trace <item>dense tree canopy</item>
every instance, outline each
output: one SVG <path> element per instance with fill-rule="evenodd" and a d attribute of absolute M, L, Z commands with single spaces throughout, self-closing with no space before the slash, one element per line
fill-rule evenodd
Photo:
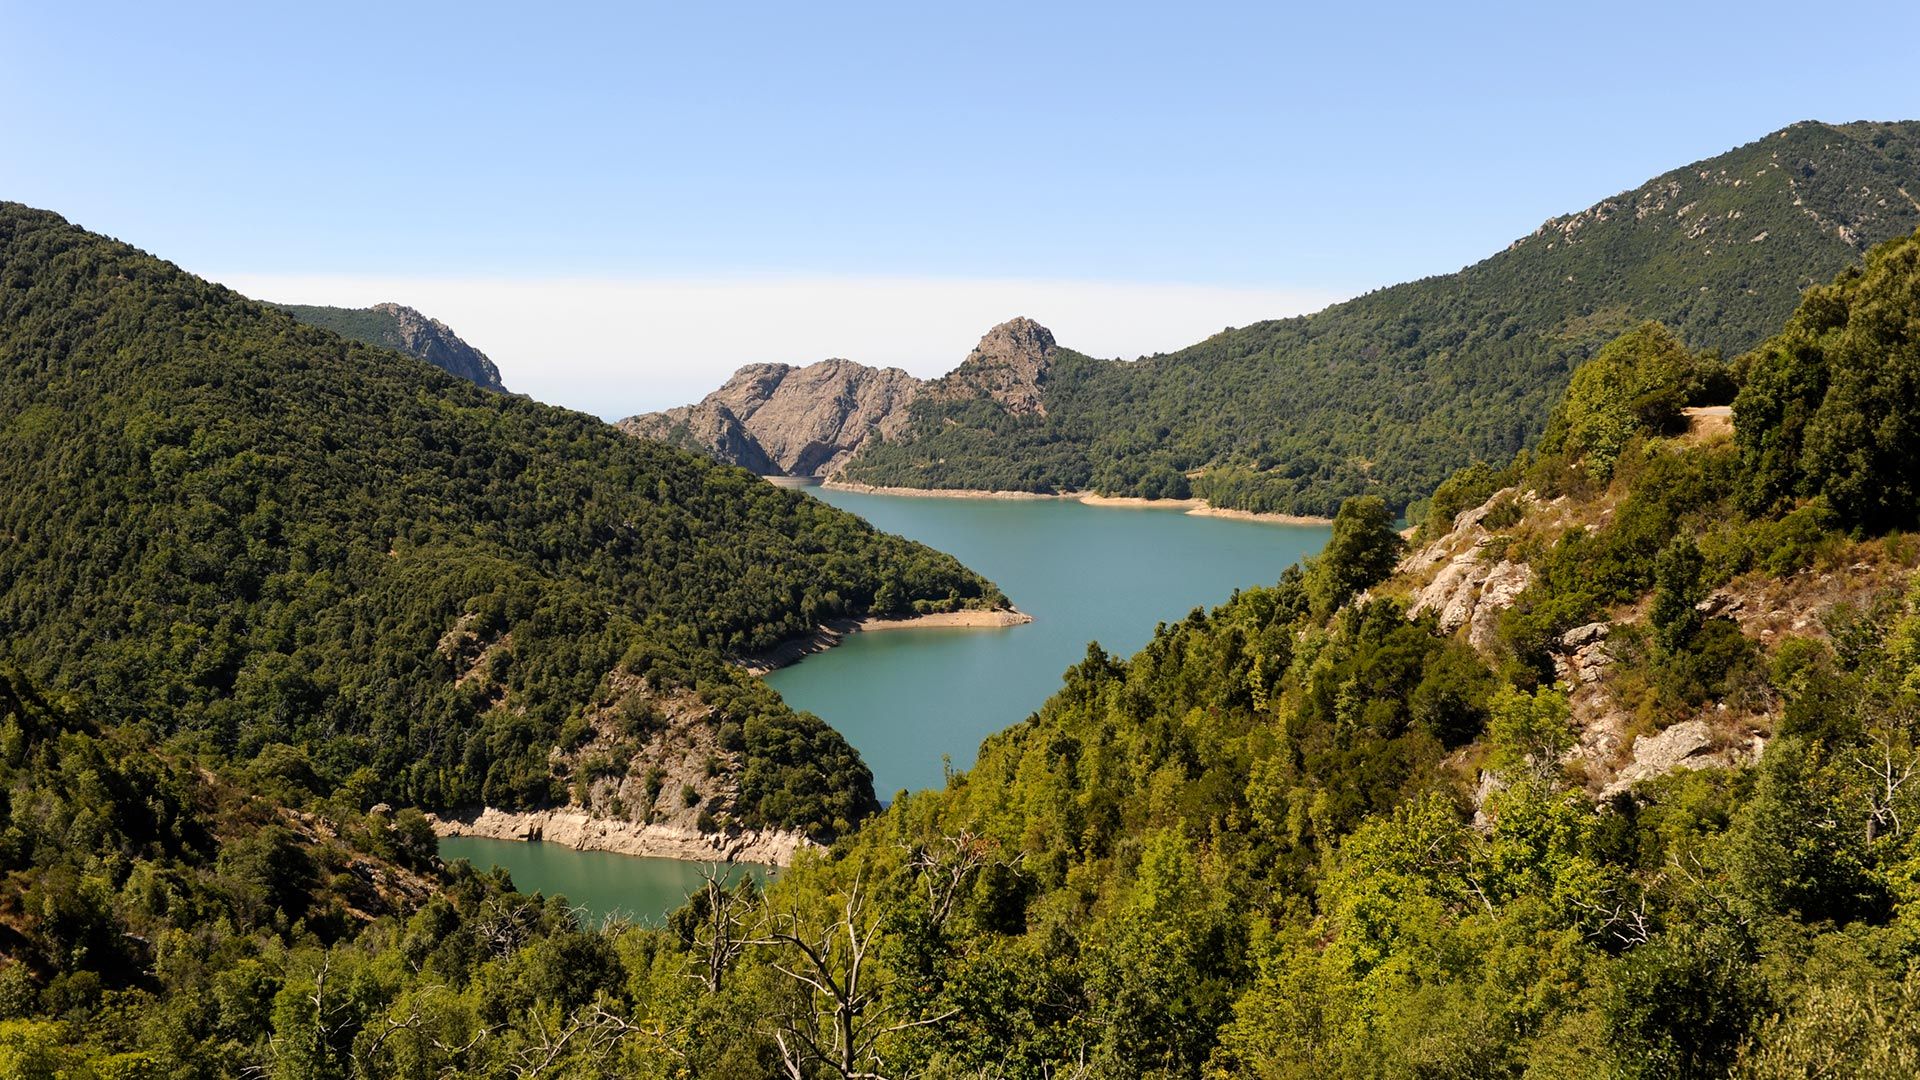
<path fill-rule="evenodd" d="M 1836 283 L 1810 291 L 1784 332 L 1763 345 L 1751 360 L 1735 408 L 1748 507 L 1762 512 L 1780 509 L 1799 499 L 1822 496 L 1844 522 L 1879 529 L 1920 524 L 1920 271 L 1920 238 L 1910 238 L 1878 248 L 1861 271 L 1847 274 Z"/>
<path fill-rule="evenodd" d="M 826 830 L 873 807 L 865 770 L 837 735 L 723 663 L 839 617 L 1003 603 L 996 590 L 947 556 L 877 532 L 855 517 L 688 454 L 627 439 L 593 418 L 477 389 L 418 361 L 344 340 L 40 211 L 0 203 L 0 560 L 0 644 L 49 692 L 80 694 L 109 717 L 147 721 L 244 760 L 277 745 L 300 747 L 335 782 L 371 767 L 367 798 L 430 806 L 539 803 L 556 796 L 547 758 L 563 726 L 597 705 L 616 666 L 729 703 L 753 780 L 748 818 Z"/>

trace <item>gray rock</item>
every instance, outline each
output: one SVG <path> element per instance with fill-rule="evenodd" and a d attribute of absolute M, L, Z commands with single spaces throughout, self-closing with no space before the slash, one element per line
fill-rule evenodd
<path fill-rule="evenodd" d="M 763 475 L 832 477 L 869 441 L 894 438 L 907 426 L 910 404 L 922 393 L 950 399 L 988 397 L 1016 415 L 1044 415 L 1044 385 L 1056 347 L 1052 332 L 1023 316 L 992 328 L 953 373 L 926 383 L 896 368 L 873 368 L 841 358 L 796 368 L 785 364 L 758 364 L 741 368 L 727 383 L 699 403 L 626 419 L 617 425 L 629 434 L 705 452 Z"/>

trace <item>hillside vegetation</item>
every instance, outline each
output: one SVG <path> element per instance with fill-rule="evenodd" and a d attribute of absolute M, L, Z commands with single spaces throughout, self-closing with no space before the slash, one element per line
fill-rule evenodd
<path fill-rule="evenodd" d="M 582 928 L 562 904 L 503 892 L 504 881 L 422 860 L 418 818 L 368 807 L 286 747 L 195 765 L 200 745 L 60 703 L 11 670 L 0 674 L 0 942 L 0 1069 L 26 1076 L 478 1077 L 482 1076 L 1523 1078 L 1910 1077 L 1920 1062 L 1920 849 L 1915 725 L 1920 714 L 1920 507 L 1909 493 L 1920 388 L 1920 236 L 1886 243 L 1834 283 L 1811 291 L 1784 330 L 1730 363 L 1657 325 L 1632 326 L 1577 371 L 1532 450 L 1449 477 L 1410 548 L 1376 495 L 1343 503 L 1326 550 L 1306 566 L 1168 626 L 1127 660 L 1091 647 L 1039 712 L 987 741 L 973 770 L 897 803 L 762 889 L 718 876 L 662 927 Z M 1733 432 L 1694 411 L 1731 395 Z"/>
<path fill-rule="evenodd" d="M 632 441 L 593 418 L 482 390 L 410 358 L 341 339 L 41 211 L 0 203 L 0 647 L 47 693 L 78 698 L 106 722 L 136 721 L 199 751 L 242 762 L 278 752 L 302 755 L 328 786 L 350 786 L 363 801 L 434 807 L 533 805 L 563 799 L 576 779 L 553 754 L 587 743 L 632 749 L 678 721 L 660 703 L 680 691 L 695 692 L 738 796 L 715 824 L 776 825 L 830 837 L 875 807 L 867 771 L 841 737 L 726 663 L 837 618 L 1005 603 L 996 590 L 947 556 L 877 532 L 857 518 L 694 455 Z"/>
<path fill-rule="evenodd" d="M 1809 122 L 1666 174 L 1574 215 L 1553 219 L 1500 253 L 1461 271 L 1382 289 L 1313 315 L 1230 330 L 1181 351 L 1122 364 L 1059 349 L 1045 375 L 1042 410 L 1014 410 L 984 396 L 917 398 L 906 431 L 882 444 L 870 443 L 842 474 L 849 481 L 888 486 L 1096 491 L 1102 494 L 1205 498 L 1218 506 L 1330 516 L 1346 496 L 1377 493 L 1394 510 L 1413 507 L 1451 472 L 1476 460 L 1502 462 L 1533 441 L 1574 367 L 1614 336 L 1647 319 L 1668 325 L 1688 347 L 1736 355 L 1762 342 L 1793 311 L 1802 291 L 1857 263 L 1866 247 L 1920 227 L 1920 123 L 1823 125 Z"/>
<path fill-rule="evenodd" d="M 502 882 L 454 870 L 433 899 L 381 915 L 354 880 L 394 881 L 418 827 L 321 796 L 285 752 L 213 779 L 169 765 L 137 731 L 104 729 L 47 705 L 12 675 L 0 695 L 0 752 L 9 782 L 0 911 L 23 940 L 0 979 L 0 1062 L 30 1076 L 421 1076 L 1682 1078 L 1905 1077 L 1920 1063 L 1920 789 L 1913 785 L 1920 677 L 1920 505 L 1872 498 L 1910 479 L 1905 428 L 1920 409 L 1920 236 L 1885 245 L 1833 285 L 1813 290 L 1785 330 L 1731 365 L 1653 324 L 1632 328 L 1576 374 L 1535 450 L 1452 476 L 1433 499 L 1456 512 L 1403 543 L 1383 499 L 1359 496 L 1341 507 L 1328 548 L 1304 568 L 1167 626 L 1129 660 L 1092 648 L 1037 714 L 987 741 L 973 770 L 897 803 L 766 889 L 718 876 L 662 927 L 581 928 L 562 906 L 500 893 Z M 251 825 L 220 810 L 220 785 L 254 784 Z M 1489 616 L 1483 636 L 1452 616 L 1458 583 Z M 1452 569 L 1492 563 L 1521 567 L 1512 590 Z M 1733 391 L 1733 434 L 1689 410 Z M 138 976 L 89 966 L 116 955 L 155 961 Z M 1705 730 L 1688 751 L 1647 768 L 1680 735 Z M 371 853 L 329 878 L 341 844 Z"/>

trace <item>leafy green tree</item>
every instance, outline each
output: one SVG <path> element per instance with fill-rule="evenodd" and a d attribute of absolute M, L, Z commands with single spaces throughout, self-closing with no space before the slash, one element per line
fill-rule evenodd
<path fill-rule="evenodd" d="M 1756 514 L 1787 510 L 1795 500 L 1823 495 L 1844 523 L 1880 530 L 1920 523 L 1920 237 L 1889 241 L 1870 252 L 1864 270 L 1847 274 L 1834 284 L 1810 290 L 1784 332 L 1762 345 L 1748 365 L 1745 383 L 1735 404 L 1736 437 L 1742 454 L 1744 501 Z"/>
<path fill-rule="evenodd" d="M 1656 323 L 1645 323 L 1614 339 L 1574 372 L 1563 403 L 1551 422 L 1542 447 L 1584 462 L 1589 474 L 1603 483 L 1610 479 L 1622 453 L 1633 438 L 1643 434 L 1661 434 L 1675 428 L 1682 410 L 1701 382 L 1700 363 L 1671 331 Z"/>
<path fill-rule="evenodd" d="M 1690 535 L 1681 534 L 1662 549 L 1654 564 L 1654 592 L 1649 616 L 1658 646 L 1665 652 L 1673 653 L 1685 648 L 1700 627 L 1701 617 L 1696 605 L 1707 597 L 1702 584 L 1703 559 L 1697 544 Z"/>
<path fill-rule="evenodd" d="M 1551 784 L 1559 780 L 1563 756 L 1574 744 L 1574 734 L 1570 719 L 1570 709 L 1565 695 L 1550 687 L 1542 687 L 1531 694 L 1506 686 L 1495 693 L 1489 705 L 1489 733 L 1493 748 L 1488 763 L 1496 770 L 1507 775 Z"/>
<path fill-rule="evenodd" d="M 1344 501 L 1333 523 L 1332 535 L 1325 549 L 1313 562 L 1306 576 L 1306 586 L 1315 608 L 1323 617 L 1361 591 L 1389 576 L 1405 544 L 1393 528 L 1393 516 L 1378 496 L 1358 496 Z"/>

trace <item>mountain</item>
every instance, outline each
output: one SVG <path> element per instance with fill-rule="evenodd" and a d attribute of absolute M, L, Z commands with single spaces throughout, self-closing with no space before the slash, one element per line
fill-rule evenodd
<path fill-rule="evenodd" d="M 1056 347 L 1052 333 L 1030 319 L 1019 317 L 991 329 L 958 368 L 938 380 L 921 381 L 896 368 L 876 369 L 838 358 L 798 368 L 776 364 L 743 366 L 723 387 L 696 404 L 624 419 L 618 426 L 631 435 L 704 452 L 762 475 L 833 476 L 865 447 L 898 437 L 908 423 L 910 405 L 922 394 L 939 402 L 989 401 L 1014 416 L 1045 416 L 1043 384 Z"/>
<path fill-rule="evenodd" d="M 1648 318 L 1670 325 L 1689 346 L 1738 353 L 1760 342 L 1790 314 L 1803 290 L 1858 262 L 1865 248 L 1920 226 L 1920 122 L 1829 124 L 1804 122 L 1710 159 L 1675 170 L 1578 213 L 1550 220 L 1497 255 L 1455 273 L 1382 289 L 1312 315 L 1230 330 L 1181 351 L 1119 363 L 1055 348 L 1038 393 L 1011 406 L 984 394 L 918 395 L 905 430 L 865 447 L 840 475 L 867 484 L 932 488 L 1089 489 L 1108 495 L 1202 496 L 1217 505 L 1325 515 L 1351 494 L 1378 493 L 1396 510 L 1413 504 L 1449 473 L 1473 460 L 1501 461 L 1534 439 L 1573 368 L 1612 336 Z"/>
<path fill-rule="evenodd" d="M 304 323 L 331 331 L 349 339 L 407 354 L 492 391 L 505 392 L 498 369 L 486 355 L 465 342 L 447 325 L 412 308 L 389 302 L 362 309 L 322 306 L 284 304 L 276 305 Z"/>
<path fill-rule="evenodd" d="M 796 714 L 732 662 L 841 618 L 1006 604 L 996 589 L 945 555 L 876 531 L 857 518 L 702 457 L 625 437 L 595 418 L 480 389 L 407 356 L 344 339 L 40 210 L 0 203 L 0 650 L 48 694 L 80 701 L 105 724 L 140 722 L 224 761 L 296 754 L 309 759 L 320 789 L 423 808 L 536 807 L 567 803 L 637 825 L 680 821 L 716 835 L 770 828 L 830 839 L 876 808 L 868 771 L 844 740 L 813 716 Z M 685 774 L 687 787 L 663 793 L 658 776 Z"/>
<path fill-rule="evenodd" d="M 875 369 L 842 359 L 830 359 L 803 367 L 769 364 L 743 366 L 724 386 L 696 404 L 624 419 L 618 426 L 630 435 L 706 452 L 761 475 L 815 476 L 833 474 L 871 438 L 897 434 L 907 421 L 907 406 L 922 387 L 920 381 L 897 368 Z"/>

